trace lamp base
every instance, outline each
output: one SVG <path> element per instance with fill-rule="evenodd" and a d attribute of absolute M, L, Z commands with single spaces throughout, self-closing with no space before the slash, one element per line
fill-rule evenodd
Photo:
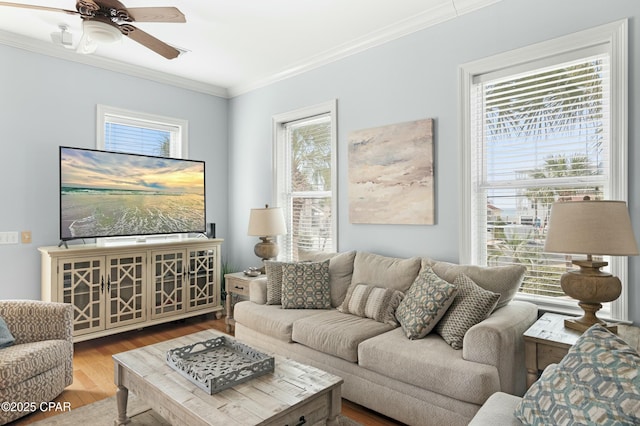
<path fill-rule="evenodd" d="M 602 325 L 615 333 L 618 328 L 614 325 L 609 325 L 602 320 L 598 318 L 596 314 L 602 307 L 601 303 L 613 301 L 619 297 L 621 293 L 621 284 L 619 279 L 606 272 L 600 271 L 600 267 L 608 265 L 606 262 L 595 262 L 590 259 L 587 261 L 578 261 L 574 260 L 573 263 L 581 267 L 579 270 L 574 270 L 564 273 L 561 277 L 561 286 L 565 294 L 579 301 L 578 305 L 585 312 L 581 318 L 565 320 L 565 327 L 582 332 L 597 323 Z"/>
<path fill-rule="evenodd" d="M 276 258 L 279 252 L 279 247 L 274 241 L 272 237 L 267 236 L 263 237 L 259 237 L 261 241 L 256 244 L 254 248 L 254 252 L 258 257 L 262 259 L 263 263 L 261 268 L 257 268 L 262 274 L 266 274 L 264 263 L 264 261 Z"/>
<path fill-rule="evenodd" d="M 585 331 L 593 325 L 597 323 L 601 325 L 605 328 L 614 333 L 617 333 L 617 325 L 604 322 L 595 316 L 595 312 L 601 308 L 601 303 L 596 309 L 594 304 L 589 304 L 579 303 L 580 306 L 586 314 L 579 318 L 565 319 L 564 324 L 565 328 L 567 328 L 578 331 L 583 332 Z M 586 305 L 592 305 L 590 306 L 584 306 Z"/>

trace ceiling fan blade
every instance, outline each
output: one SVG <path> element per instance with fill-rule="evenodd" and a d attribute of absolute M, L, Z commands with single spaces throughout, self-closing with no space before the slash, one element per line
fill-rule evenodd
<path fill-rule="evenodd" d="M 182 23 L 186 22 L 185 16 L 175 7 L 145 7 L 135 8 L 135 7 L 126 9 L 131 19 L 136 22 L 159 22 Z"/>
<path fill-rule="evenodd" d="M 179 50 L 143 31 L 130 24 L 125 24 L 121 25 L 113 25 L 118 27 L 123 34 L 153 51 L 168 59 L 174 59 L 180 54 Z"/>
<path fill-rule="evenodd" d="M 80 15 L 79 11 L 51 7 L 34 5 L 24 4 L 19 3 L 1 2 L 0 0 L 0 6 L 4 6 L 22 8 L 36 10 L 48 11 L 57 12 L 61 12 L 66 13 L 72 15 Z"/>

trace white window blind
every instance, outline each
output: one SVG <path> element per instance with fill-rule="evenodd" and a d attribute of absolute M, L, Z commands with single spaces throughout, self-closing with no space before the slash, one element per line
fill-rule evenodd
<path fill-rule="evenodd" d="M 460 68 L 461 168 L 460 263 L 501 265 L 517 263 L 528 267 L 525 280 L 516 298 L 531 301 L 546 310 L 568 313 L 580 313 L 576 301 L 564 295 L 559 284 L 559 276 L 571 267 L 571 257 L 543 252 L 550 205 L 553 201 L 585 198 L 627 200 L 628 177 L 627 162 L 628 23 L 625 19 L 464 64 Z M 599 311 L 606 317 L 622 320 L 628 319 L 627 257 L 615 256 L 608 259 L 610 272 L 620 278 L 623 287 L 621 296 Z"/>
<path fill-rule="evenodd" d="M 98 148 L 112 151 L 133 153 L 147 155 L 180 158 L 186 157 L 186 121 L 172 118 L 119 109 L 98 105 Z"/>
<path fill-rule="evenodd" d="M 336 100 L 273 116 L 274 132 L 274 159 L 276 204 L 284 209 L 287 228 L 287 234 L 280 237 L 281 252 L 280 257 L 285 260 L 299 260 L 302 251 L 318 251 L 333 252 L 337 251 L 336 235 L 337 226 L 336 163 Z"/>
<path fill-rule="evenodd" d="M 299 250 L 320 251 L 333 251 L 332 176 L 332 155 L 331 118 L 328 114 L 320 116 L 285 124 L 285 132 L 288 149 L 286 159 L 287 175 L 286 190 L 284 194 L 286 206 L 286 219 L 289 231 L 285 238 L 286 253 L 290 259 L 298 259 Z"/>
<path fill-rule="evenodd" d="M 571 257 L 544 253 L 543 248 L 552 203 L 559 200 L 606 199 L 609 195 L 610 140 L 609 123 L 610 70 L 608 54 L 601 54 L 475 84 L 472 90 L 472 128 L 476 131 L 472 139 L 475 143 L 475 214 L 478 233 L 477 246 L 480 261 L 488 265 L 523 264 L 528 269 L 520 292 L 537 297 L 567 298 L 559 285 L 559 276 L 571 268 Z"/>

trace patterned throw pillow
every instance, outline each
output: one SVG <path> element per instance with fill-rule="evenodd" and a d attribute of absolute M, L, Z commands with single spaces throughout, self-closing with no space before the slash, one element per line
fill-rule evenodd
<path fill-rule="evenodd" d="M 413 283 L 396 311 L 396 316 L 408 339 L 419 339 L 425 337 L 434 327 L 443 316 L 454 300 L 457 290 L 456 286 L 445 281 L 437 276 L 429 266 L 422 270 Z"/>
<path fill-rule="evenodd" d="M 265 261 L 265 271 L 267 278 L 267 284 L 266 288 L 267 298 L 266 305 L 277 305 L 281 304 L 282 294 L 282 266 L 285 262 L 271 261 Z"/>
<path fill-rule="evenodd" d="M 0 348 L 11 346 L 15 342 L 15 338 L 11 333 L 6 323 L 2 317 L 0 317 Z"/>
<path fill-rule="evenodd" d="M 534 383 L 517 406 L 514 415 L 523 423 L 529 425 L 640 425 L 640 355 L 621 339 L 600 325 L 594 325 L 586 331 L 558 364 L 547 367 L 539 380 Z"/>
<path fill-rule="evenodd" d="M 457 286 L 458 292 L 451 306 L 436 326 L 436 332 L 441 335 L 446 342 L 454 349 L 462 349 L 464 336 L 471 327 L 484 320 L 490 314 L 500 298 L 500 294 L 491 292 L 483 289 L 464 274 L 458 275 L 453 284 Z"/>
<path fill-rule="evenodd" d="M 338 311 L 372 319 L 378 322 L 385 323 L 397 327 L 398 323 L 395 316 L 396 309 L 404 297 L 403 293 L 397 290 L 369 285 L 363 284 L 350 285 L 343 303 L 337 309 Z"/>
<path fill-rule="evenodd" d="M 284 309 L 327 309 L 331 308 L 330 290 L 329 281 L 329 259 L 322 262 L 283 263 L 282 268 L 282 298 L 281 302 Z"/>

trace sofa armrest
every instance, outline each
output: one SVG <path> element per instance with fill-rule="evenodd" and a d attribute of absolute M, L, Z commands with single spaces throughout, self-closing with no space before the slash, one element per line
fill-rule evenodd
<path fill-rule="evenodd" d="M 250 281 L 250 301 L 254 303 L 261 304 L 266 304 L 267 298 L 267 278 L 265 277 Z"/>
<path fill-rule="evenodd" d="M 4 318 L 10 331 L 15 338 L 15 344 L 18 344 L 48 340 L 66 340 L 72 343 L 72 333 L 73 329 L 72 320 L 73 310 L 72 305 L 69 304 L 31 300 L 0 300 L 0 316 Z"/>
<path fill-rule="evenodd" d="M 523 395 L 526 389 L 526 371 L 524 361 L 524 343 L 523 334 L 537 319 L 537 306 L 529 302 L 517 301 L 511 301 L 509 304 L 495 311 L 486 319 L 468 330 L 464 337 L 463 346 L 463 358 L 467 360 L 495 366 L 499 374 L 501 391 L 515 395 Z"/>

